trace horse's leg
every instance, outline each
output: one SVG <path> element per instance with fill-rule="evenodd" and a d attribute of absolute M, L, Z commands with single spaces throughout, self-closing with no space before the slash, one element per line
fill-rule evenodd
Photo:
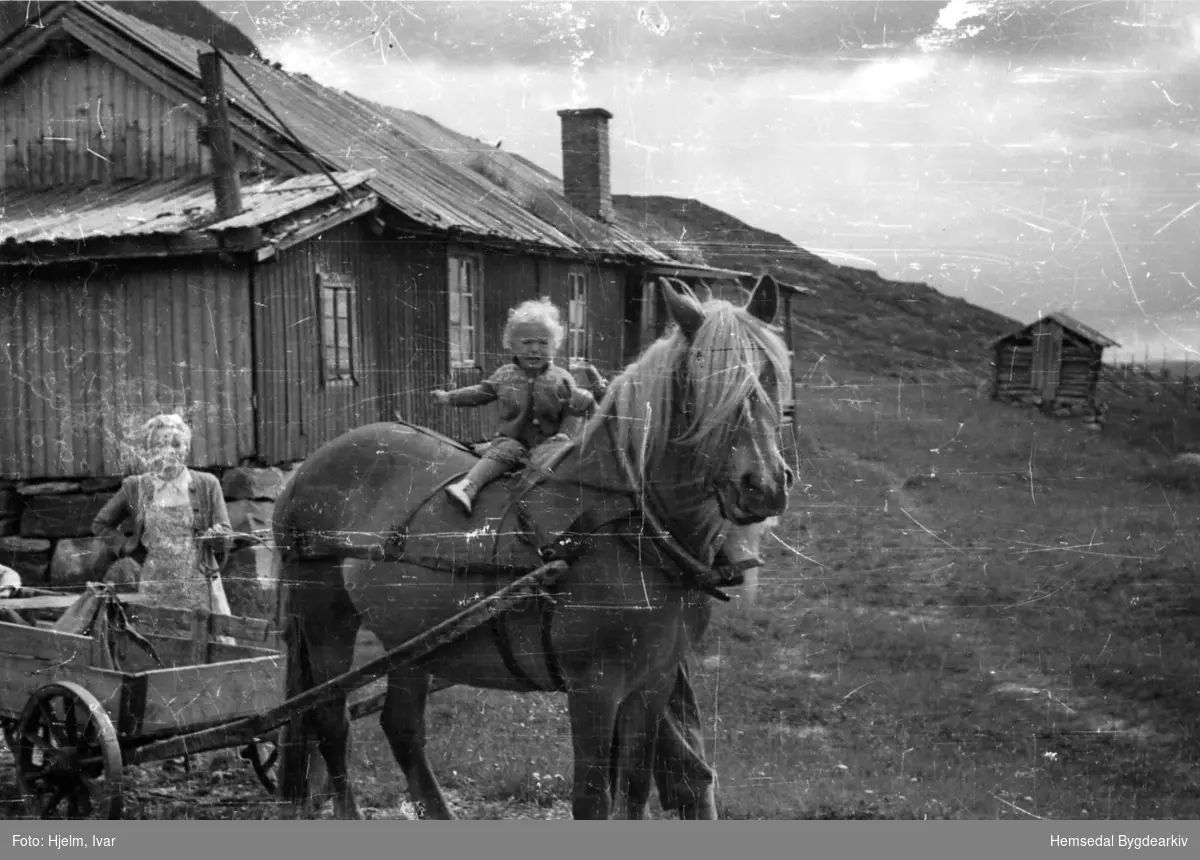
<path fill-rule="evenodd" d="M 300 616 L 308 661 L 309 678 L 305 679 L 309 688 L 320 685 L 350 671 L 352 667 L 359 622 L 358 614 L 345 588 L 339 584 L 331 594 L 328 588 L 294 588 L 291 612 Z M 303 721 L 315 732 L 318 748 L 325 762 L 334 804 L 334 817 L 341 819 L 361 819 L 348 775 L 348 752 L 350 736 L 350 722 L 345 693 L 313 709 Z M 311 741 L 311 737 L 297 738 L 297 742 Z M 309 773 L 299 778 L 308 779 Z"/>
<path fill-rule="evenodd" d="M 613 742 L 617 711 L 617 699 L 612 691 L 594 687 L 589 689 L 572 691 L 568 696 L 568 707 L 571 726 L 574 761 L 573 818 L 577 820 L 607 820 L 611 813 L 610 774 L 613 762 Z"/>
<path fill-rule="evenodd" d="M 684 663 L 677 667 L 670 695 L 657 723 L 655 753 L 655 776 L 663 809 L 676 809 L 682 820 L 717 820 L 713 770 L 704 759 L 699 713 Z"/>
<path fill-rule="evenodd" d="M 425 711 L 431 676 L 420 670 L 399 669 L 389 675 L 388 688 L 380 724 L 396 759 L 406 778 L 410 798 L 417 807 L 420 816 L 427 819 L 450 820 L 455 818 L 447 804 L 425 753 Z"/>
<path fill-rule="evenodd" d="M 649 700 L 646 692 L 639 692 L 629 697 L 619 708 L 616 719 L 613 783 L 613 801 L 614 817 L 638 820 L 647 818 L 650 795 L 652 790 L 657 710 Z"/>

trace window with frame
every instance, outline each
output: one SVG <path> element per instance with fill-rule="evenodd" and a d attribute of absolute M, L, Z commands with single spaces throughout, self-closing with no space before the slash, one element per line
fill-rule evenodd
<path fill-rule="evenodd" d="M 449 276 L 448 280 L 450 364 L 453 369 L 472 368 L 479 365 L 480 337 L 482 326 L 482 295 L 481 262 L 477 256 L 450 256 L 449 261 Z"/>
<path fill-rule="evenodd" d="M 324 381 L 353 383 L 355 379 L 355 369 L 358 320 L 356 293 L 353 279 L 348 275 L 318 267 L 317 278 L 321 332 L 320 343 Z"/>
<path fill-rule="evenodd" d="M 571 271 L 568 275 L 568 321 L 567 332 L 568 360 L 571 367 L 588 360 L 587 289 L 587 276 L 585 271 Z"/>

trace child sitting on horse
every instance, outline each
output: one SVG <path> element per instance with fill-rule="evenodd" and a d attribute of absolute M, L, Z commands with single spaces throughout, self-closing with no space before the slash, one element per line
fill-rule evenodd
<path fill-rule="evenodd" d="M 510 311 L 503 336 L 503 346 L 513 359 L 500 367 L 484 382 L 452 391 L 436 390 L 432 394 L 442 406 L 475 407 L 499 400 L 501 425 L 495 438 L 466 476 L 446 489 L 448 496 L 468 514 L 472 511 L 474 501 L 481 489 L 500 476 L 523 467 L 528 463 L 531 450 L 545 442 L 570 439 L 570 435 L 563 430 L 569 417 L 589 415 L 596 403 L 592 394 L 577 385 L 569 372 L 553 363 L 564 336 L 559 311 L 548 299 L 525 301 Z"/>

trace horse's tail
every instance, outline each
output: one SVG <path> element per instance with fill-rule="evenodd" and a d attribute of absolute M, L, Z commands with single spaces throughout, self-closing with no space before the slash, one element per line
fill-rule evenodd
<path fill-rule="evenodd" d="M 300 809 L 308 800 L 311 759 L 317 735 L 310 712 L 306 710 L 294 715 L 281 731 L 278 746 L 280 750 L 278 783 L 280 799 Z M 302 619 L 295 611 L 295 589 L 300 586 L 291 568 L 296 563 L 283 560 L 280 564 L 280 587 L 283 591 L 280 616 L 286 648 L 285 699 L 292 699 L 314 686 Z"/>

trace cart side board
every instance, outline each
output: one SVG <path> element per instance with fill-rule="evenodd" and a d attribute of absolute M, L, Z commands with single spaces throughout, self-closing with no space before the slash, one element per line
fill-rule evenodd
<path fill-rule="evenodd" d="M 285 698 L 286 656 L 270 647 L 214 642 L 215 635 L 244 634 L 256 642 L 276 643 L 272 630 L 249 619 L 230 619 L 234 624 L 221 624 L 222 618 L 203 611 L 165 610 L 165 614 L 175 621 L 203 620 L 199 635 L 203 662 L 197 662 L 196 632 L 185 638 L 151 634 L 146 637 L 162 660 L 161 665 L 126 639 L 116 646 L 123 672 L 100 668 L 102 644 L 97 639 L 38 626 L 27 626 L 0 622 L 0 719 L 17 720 L 31 696 L 42 686 L 61 681 L 74 681 L 98 698 L 123 740 L 135 742 L 194 731 L 249 717 L 277 707 Z M 164 610 L 156 608 L 150 614 L 162 614 Z"/>
<path fill-rule="evenodd" d="M 121 673 L 96 667 L 93 638 L 53 630 L 0 622 L 0 718 L 15 720 L 20 716 L 30 696 L 41 687 L 58 681 L 72 681 L 86 688 L 102 704 L 118 730 L 131 725 L 127 709 L 127 689 L 129 677 Z"/>

